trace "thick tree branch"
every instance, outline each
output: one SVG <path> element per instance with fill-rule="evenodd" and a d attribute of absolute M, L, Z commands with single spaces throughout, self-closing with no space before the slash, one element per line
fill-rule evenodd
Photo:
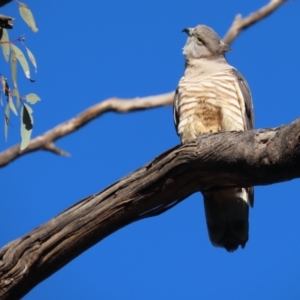
<path fill-rule="evenodd" d="M 109 99 L 99 103 L 89 108 L 77 116 L 65 122 L 58 125 L 54 128 L 35 138 L 30 142 L 27 148 L 23 151 L 20 150 L 20 145 L 16 145 L 0 153 L 0 167 L 4 166 L 16 159 L 22 155 L 39 150 L 46 150 L 61 155 L 69 155 L 68 153 L 55 146 L 54 142 L 63 137 L 77 130 L 96 118 L 105 113 L 113 111 L 120 113 L 125 113 L 140 110 L 163 106 L 167 106 L 171 104 L 173 100 L 174 94 L 173 92 L 160 95 L 141 98 L 137 98 L 129 100 L 114 98 Z"/>
<path fill-rule="evenodd" d="M 274 129 L 243 132 L 229 132 L 213 134 L 204 134 L 196 141 L 180 147 L 176 147 L 164 153 L 148 164 L 132 173 L 98 193 L 85 198 L 40 227 L 3 247 L 0 252 L 0 299 L 19 299 L 40 282 L 61 268 L 88 248 L 122 227 L 140 219 L 156 215 L 169 209 L 191 194 L 198 191 L 213 187 L 238 185 L 239 186 L 265 185 L 300 177 L 300 118 L 289 125 Z"/>
<path fill-rule="evenodd" d="M 235 40 L 242 30 L 244 30 L 265 18 L 275 11 L 277 9 L 283 4 L 288 1 L 286 0 L 271 0 L 268 4 L 257 11 L 244 18 L 239 14 L 240 15 L 237 15 L 233 23 L 223 39 L 226 44 L 230 45 Z"/>

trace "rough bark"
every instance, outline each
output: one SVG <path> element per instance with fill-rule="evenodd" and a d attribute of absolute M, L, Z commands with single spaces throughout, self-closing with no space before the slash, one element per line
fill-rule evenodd
<path fill-rule="evenodd" d="M 202 135 L 198 141 L 169 150 L 145 166 L 132 173 L 99 193 L 85 198 L 40 227 L 3 247 L 0 252 L 0 299 L 19 299 L 27 293 L 35 286 L 93 245 L 117 230 L 135 221 L 160 214 L 177 204 L 192 193 L 214 187 L 238 185 L 240 186 L 265 185 L 300 177 L 300 119 L 290 125 L 275 129 L 254 131 L 239 133 L 234 132 Z M 20 152 L 18 145 L 4 151 L 0 156 L 0 167 L 5 165 L 24 154 L 39 150 L 45 150 L 62 155 L 68 154 L 56 147 L 54 141 L 77 130 L 95 118 L 108 111 L 126 112 L 153 107 L 172 104 L 172 93 L 146 99 L 142 104 L 139 99 L 123 102 L 118 99 L 111 99 L 90 108 L 76 117 L 50 130 L 43 135 L 32 140 L 26 151 Z M 271 0 L 268 5 L 243 19 L 238 15 L 224 39 L 229 45 L 241 31 L 263 19 L 285 2 L 284 0 Z M 3 16 L 3 26 L 12 26 L 12 18 Z M 13 0 L 0 0 L 0 8 Z"/>
<path fill-rule="evenodd" d="M 3 247 L 0 252 L 0 299 L 17 299 L 23 296 L 36 285 L 62 267 L 84 251 L 107 236 L 126 225 L 138 220 L 159 214 L 173 207 L 192 193 L 214 187 L 234 185 L 242 186 L 265 185 L 300 177 L 300 118 L 289 125 L 273 129 L 244 132 L 228 132 L 216 134 L 204 134 L 196 141 L 189 144 L 171 149 L 158 157 L 148 164 L 132 173 L 100 192 L 85 198 L 40 227 Z"/>

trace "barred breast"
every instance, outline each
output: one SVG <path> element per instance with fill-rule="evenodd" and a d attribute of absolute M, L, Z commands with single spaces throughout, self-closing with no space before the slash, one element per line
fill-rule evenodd
<path fill-rule="evenodd" d="M 178 103 L 176 103 L 179 120 L 177 129 L 183 143 L 187 143 L 198 137 L 202 133 L 207 132 L 230 131 L 245 131 L 245 122 L 244 118 L 245 106 L 241 92 L 236 79 L 230 71 L 226 70 L 205 76 L 188 76 L 190 78 L 182 77 L 179 83 L 178 90 Z"/>

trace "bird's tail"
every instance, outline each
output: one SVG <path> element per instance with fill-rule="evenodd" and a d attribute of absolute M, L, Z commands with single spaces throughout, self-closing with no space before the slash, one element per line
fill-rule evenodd
<path fill-rule="evenodd" d="M 249 209 L 249 205 L 253 207 L 253 187 L 249 188 L 240 188 L 213 190 L 203 192 L 205 210 L 207 226 L 210 239 L 213 245 L 219 247 L 224 247 L 229 252 L 234 252 L 240 245 L 243 249 L 248 239 L 248 231 L 249 225 L 248 221 Z"/>

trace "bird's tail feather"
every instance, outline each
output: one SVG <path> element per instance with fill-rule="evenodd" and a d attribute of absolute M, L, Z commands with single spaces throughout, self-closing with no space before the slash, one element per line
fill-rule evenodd
<path fill-rule="evenodd" d="M 229 252 L 234 252 L 240 245 L 243 249 L 248 239 L 248 234 L 249 222 L 248 224 L 249 206 L 253 206 L 253 188 L 235 188 L 231 189 L 222 189 L 215 191 L 207 191 L 203 193 L 207 226 L 210 239 L 213 245 L 219 247 L 224 247 Z"/>

